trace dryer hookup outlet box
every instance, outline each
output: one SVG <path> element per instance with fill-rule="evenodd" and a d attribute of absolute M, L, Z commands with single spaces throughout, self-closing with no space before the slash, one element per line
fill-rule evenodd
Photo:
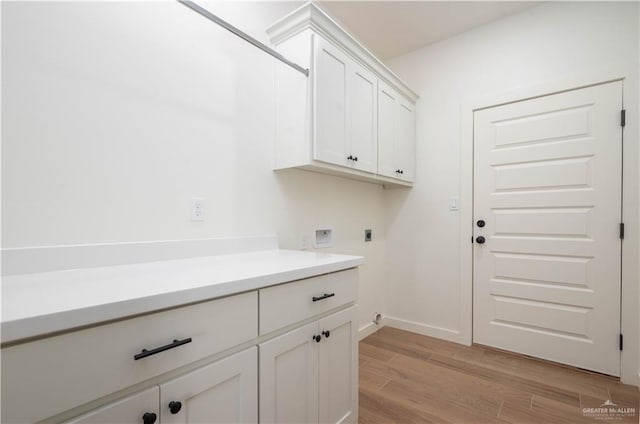
<path fill-rule="evenodd" d="M 328 227 L 323 227 L 323 228 L 315 230 L 315 234 L 314 245 L 315 248 L 322 248 L 333 247 L 334 242 L 333 239 L 333 229 Z"/>

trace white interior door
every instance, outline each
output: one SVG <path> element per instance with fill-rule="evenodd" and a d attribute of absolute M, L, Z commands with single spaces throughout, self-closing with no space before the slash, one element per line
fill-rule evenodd
<path fill-rule="evenodd" d="M 620 123 L 622 96 L 622 82 L 613 82 L 477 111 L 474 115 L 474 287 L 473 338 L 475 342 L 613 375 L 620 375 L 619 333 L 620 323 L 621 242 L 619 238 L 619 226 L 621 215 L 621 151 L 622 133 Z M 485 237 L 485 244 L 478 243 L 477 237 Z"/>

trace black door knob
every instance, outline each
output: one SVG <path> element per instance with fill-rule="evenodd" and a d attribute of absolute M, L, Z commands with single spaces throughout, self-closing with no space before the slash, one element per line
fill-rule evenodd
<path fill-rule="evenodd" d="M 321 335 L 314 335 L 312 339 L 319 343 L 321 340 Z"/>
<path fill-rule="evenodd" d="M 476 242 L 479 244 L 484 244 L 485 242 L 486 241 L 484 236 L 479 236 L 476 238 Z"/>
<path fill-rule="evenodd" d="M 327 338 L 331 337 L 330 336 L 330 332 L 328 329 L 327 331 L 323 331 L 322 334 Z"/>
<path fill-rule="evenodd" d="M 155 413 L 151 413 L 148 412 L 144 413 L 142 418 L 143 420 L 143 424 L 153 424 L 156 422 L 157 416 Z"/>
<path fill-rule="evenodd" d="M 171 414 L 177 414 L 181 409 L 182 405 L 180 401 L 170 401 L 168 405 Z"/>
<path fill-rule="evenodd" d="M 481 228 L 485 226 L 485 221 L 481 219 L 477 221 L 477 226 Z"/>

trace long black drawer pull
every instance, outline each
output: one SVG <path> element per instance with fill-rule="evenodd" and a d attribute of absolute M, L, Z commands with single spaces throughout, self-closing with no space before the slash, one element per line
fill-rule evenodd
<path fill-rule="evenodd" d="M 169 350 L 188 343 L 192 342 L 192 338 L 188 338 L 181 340 L 175 339 L 172 343 L 150 350 L 144 349 L 139 353 L 134 356 L 134 360 L 142 359 L 146 357 L 151 356 L 164 351 Z"/>
<path fill-rule="evenodd" d="M 312 301 L 315 302 L 329 298 L 335 296 L 335 293 L 326 293 L 321 296 L 315 297 L 317 296 L 312 297 Z"/>

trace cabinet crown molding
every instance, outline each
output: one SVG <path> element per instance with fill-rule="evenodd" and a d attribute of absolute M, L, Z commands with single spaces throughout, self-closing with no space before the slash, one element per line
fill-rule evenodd
<path fill-rule="evenodd" d="M 314 31 L 343 49 L 356 60 L 376 74 L 385 82 L 407 97 L 414 105 L 420 97 L 403 81 L 369 50 L 324 11 L 312 2 L 308 2 L 277 21 L 266 30 L 271 42 L 276 46 L 296 35 L 308 29 Z"/>

